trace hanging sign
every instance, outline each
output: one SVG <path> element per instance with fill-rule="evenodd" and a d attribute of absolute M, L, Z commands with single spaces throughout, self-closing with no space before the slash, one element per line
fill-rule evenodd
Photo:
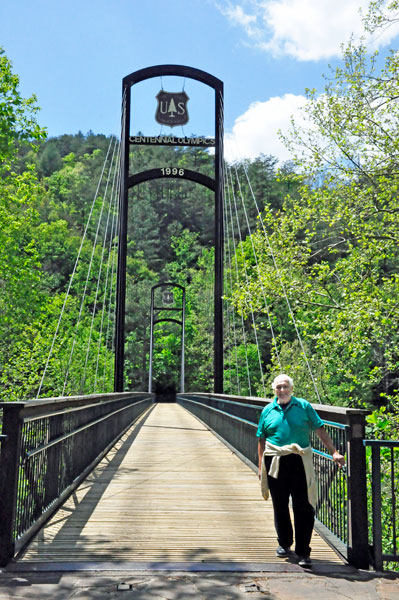
<path fill-rule="evenodd" d="M 184 91 L 180 92 L 172 93 L 161 90 L 156 96 L 158 103 L 155 118 L 158 123 L 172 127 L 185 125 L 189 119 L 187 107 L 187 101 L 190 99 Z"/>
<path fill-rule="evenodd" d="M 162 301 L 164 305 L 165 304 L 169 305 L 174 303 L 174 295 L 173 291 L 163 291 L 162 297 Z"/>

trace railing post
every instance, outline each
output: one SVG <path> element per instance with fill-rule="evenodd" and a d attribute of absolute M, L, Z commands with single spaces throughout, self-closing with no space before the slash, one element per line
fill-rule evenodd
<path fill-rule="evenodd" d="M 382 544 L 382 532 L 381 509 L 381 466 L 380 462 L 381 452 L 381 447 L 373 445 L 371 449 L 372 455 L 372 493 L 373 501 L 372 505 L 373 509 L 373 551 L 374 569 L 377 571 L 383 571 Z"/>
<path fill-rule="evenodd" d="M 3 433 L 8 437 L 2 442 L 0 461 L 0 566 L 5 566 L 13 556 L 15 547 L 14 532 L 17 498 L 18 482 L 20 458 L 22 423 L 20 416 L 21 411 L 24 407 L 24 403 L 14 402 L 10 402 L 9 406 L 3 406 Z"/>
<path fill-rule="evenodd" d="M 347 441 L 348 487 L 348 559 L 349 563 L 357 568 L 364 569 L 369 569 L 368 528 L 367 503 L 366 464 L 366 456 L 363 441 L 365 437 L 365 416 L 362 414 L 349 412 L 347 416 L 348 420 Z"/>

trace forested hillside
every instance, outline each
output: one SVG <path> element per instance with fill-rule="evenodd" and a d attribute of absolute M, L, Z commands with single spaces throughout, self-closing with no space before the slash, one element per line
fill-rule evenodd
<path fill-rule="evenodd" d="M 248 221 L 254 236 L 241 238 L 225 218 L 230 260 L 226 267 L 225 303 L 230 315 L 226 328 L 225 380 L 227 393 L 263 395 L 275 373 L 283 370 L 293 375 L 298 394 L 316 402 L 315 384 L 324 403 L 374 409 L 369 421 L 375 435 L 398 437 L 399 342 L 398 133 L 399 119 L 398 92 L 399 54 L 370 57 L 365 45 L 352 43 L 346 48 L 341 67 L 329 75 L 322 96 L 309 89 L 306 113 L 310 128 L 294 128 L 286 141 L 293 151 L 294 163 L 277 168 L 277 160 L 269 156 L 225 166 L 234 173 L 227 193 L 245 198 L 247 209 L 238 208 L 237 220 Z M 96 361 L 85 355 L 85 340 L 100 328 L 100 315 L 79 307 L 79 298 L 85 286 L 93 306 L 96 281 L 86 277 L 83 265 L 102 260 L 94 227 L 89 227 L 81 248 L 81 242 L 106 155 L 114 139 L 89 132 L 47 139 L 36 121 L 36 98 L 24 100 L 18 90 L 18 82 L 5 55 L 0 55 L 0 324 L 1 398 L 8 401 L 35 397 L 52 343 L 54 345 L 40 396 L 113 390 L 112 354 L 100 349 Z M 150 289 L 159 282 L 173 281 L 187 287 L 186 352 L 186 389 L 207 391 L 212 389 L 213 281 L 213 198 L 210 192 L 191 182 L 162 179 L 139 185 L 130 191 L 128 228 L 129 250 L 127 269 L 126 372 L 127 389 L 146 389 L 148 368 Z M 212 176 L 213 157 L 202 149 L 134 147 L 131 153 L 132 173 L 164 164 L 196 170 Z M 180 331 L 171 323 L 157 326 L 154 360 L 154 380 L 163 384 L 179 385 Z M 62 327 L 58 321 L 80 246 L 82 265 L 77 269 Z M 378 2 L 365 25 L 371 29 L 386 26 L 390 17 L 378 12 Z M 244 333 L 234 347 L 231 323 L 243 323 Z M 76 345 L 73 360 L 68 359 L 72 336 Z M 264 373 L 264 389 L 259 369 L 259 359 Z M 55 343 L 52 336 L 59 326 L 59 334 Z M 76 336 L 77 317 L 81 323 Z"/>

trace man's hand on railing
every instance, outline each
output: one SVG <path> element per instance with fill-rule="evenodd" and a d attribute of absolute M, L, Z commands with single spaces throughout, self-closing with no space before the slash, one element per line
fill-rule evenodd
<path fill-rule="evenodd" d="M 334 461 L 338 466 L 339 468 L 344 467 L 346 463 L 345 461 L 345 457 L 336 450 L 335 450 L 332 455 L 332 457 Z"/>
<path fill-rule="evenodd" d="M 315 429 L 315 432 L 326 448 L 331 452 L 333 460 L 338 466 L 340 468 L 345 467 L 345 457 L 336 450 L 334 443 L 331 438 L 327 431 L 322 427 Z"/>

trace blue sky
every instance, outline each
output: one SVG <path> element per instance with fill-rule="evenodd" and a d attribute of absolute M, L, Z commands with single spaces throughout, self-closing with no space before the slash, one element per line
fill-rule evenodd
<path fill-rule="evenodd" d="M 296 113 L 302 104 L 305 86 L 322 90 L 322 74 L 338 60 L 340 43 L 347 40 L 351 31 L 359 32 L 360 22 L 357 12 L 364 0 L 243 0 L 239 2 L 223 0 L 73 0 L 57 2 L 53 0 L 0 0 L 0 42 L 21 80 L 21 92 L 26 96 L 35 93 L 42 108 L 39 123 L 46 127 L 50 136 L 92 130 L 97 133 L 119 133 L 121 89 L 122 78 L 135 70 L 154 65 L 170 63 L 189 65 L 209 72 L 225 82 L 225 132 L 238 154 L 254 156 L 262 152 L 288 158 L 277 139 L 277 129 L 288 124 L 289 116 Z M 210 134 L 208 98 L 202 87 L 189 80 L 184 88 L 190 97 L 189 111 L 193 118 L 185 133 Z M 137 93 L 134 109 L 138 128 L 147 134 L 153 134 L 156 92 L 162 87 L 157 79 Z M 180 90 L 180 81 L 163 81 L 164 90 L 176 91 Z M 389 37 L 379 40 L 379 44 L 390 43 Z"/>

